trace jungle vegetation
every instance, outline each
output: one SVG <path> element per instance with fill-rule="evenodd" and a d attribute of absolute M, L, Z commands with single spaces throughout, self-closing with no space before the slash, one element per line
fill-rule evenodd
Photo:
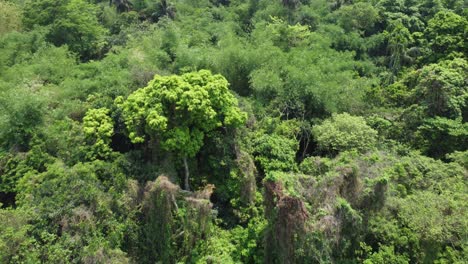
<path fill-rule="evenodd" d="M 0 263 L 363 263 L 367 264 L 406 263 L 466 263 L 468 256 L 468 10 L 465 0 L 67 0 L 0 0 Z"/>

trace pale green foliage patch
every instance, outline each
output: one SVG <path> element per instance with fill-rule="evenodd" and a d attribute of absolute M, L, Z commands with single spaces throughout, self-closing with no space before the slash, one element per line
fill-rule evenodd
<path fill-rule="evenodd" d="M 20 8 L 14 4 L 10 2 L 2 0 L 0 2 L 0 36 L 12 31 L 17 31 L 21 29 L 22 25 L 22 13 Z"/>
<path fill-rule="evenodd" d="M 377 131 L 368 126 L 362 117 L 352 116 L 346 113 L 341 114 L 334 114 L 331 118 L 326 120 L 321 124 L 314 127 L 312 131 L 318 144 L 321 149 L 331 152 L 338 152 L 355 149 L 361 152 L 371 149 L 375 146 L 377 135 Z"/>

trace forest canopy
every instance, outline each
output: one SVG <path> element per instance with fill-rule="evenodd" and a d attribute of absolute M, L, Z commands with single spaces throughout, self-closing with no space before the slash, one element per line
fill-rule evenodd
<path fill-rule="evenodd" d="M 0 223 L 0 263 L 358 263 L 373 264 L 396 263 L 465 263 L 468 259 L 468 11 L 465 0 L 22 0 L 0 0 Z"/>

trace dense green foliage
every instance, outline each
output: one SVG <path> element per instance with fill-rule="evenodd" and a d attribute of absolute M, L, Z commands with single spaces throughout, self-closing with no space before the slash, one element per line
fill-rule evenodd
<path fill-rule="evenodd" d="M 314 127 L 312 131 L 319 148 L 333 152 L 340 151 L 338 152 L 349 150 L 356 150 L 362 152 L 372 149 L 376 142 L 377 132 L 366 124 L 365 120 L 361 117 L 353 117 L 346 113 L 338 114 L 332 116 L 330 120 L 326 120 L 321 124 Z"/>
<path fill-rule="evenodd" d="M 47 0 L 0 0 L 0 223 L 0 263 L 452 263 L 465 263 L 468 259 L 468 14 L 465 0 Z"/>
<path fill-rule="evenodd" d="M 4 1 L 0 2 L 0 10 L 2 14 L 0 18 L 0 36 L 12 31 L 16 30 L 20 30 L 22 25 L 21 18 L 22 12 L 21 14 L 21 9 L 16 6 L 15 4 L 9 2 L 5 2 Z"/>

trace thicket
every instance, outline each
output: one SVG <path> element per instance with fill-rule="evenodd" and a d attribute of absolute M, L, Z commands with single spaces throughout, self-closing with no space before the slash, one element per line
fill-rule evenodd
<path fill-rule="evenodd" d="M 468 185 L 468 26 L 466 1 L 458 0 L 25 0 L 0 0 L 0 223 L 0 263 L 414 263 L 465 263 L 468 258 Z"/>

